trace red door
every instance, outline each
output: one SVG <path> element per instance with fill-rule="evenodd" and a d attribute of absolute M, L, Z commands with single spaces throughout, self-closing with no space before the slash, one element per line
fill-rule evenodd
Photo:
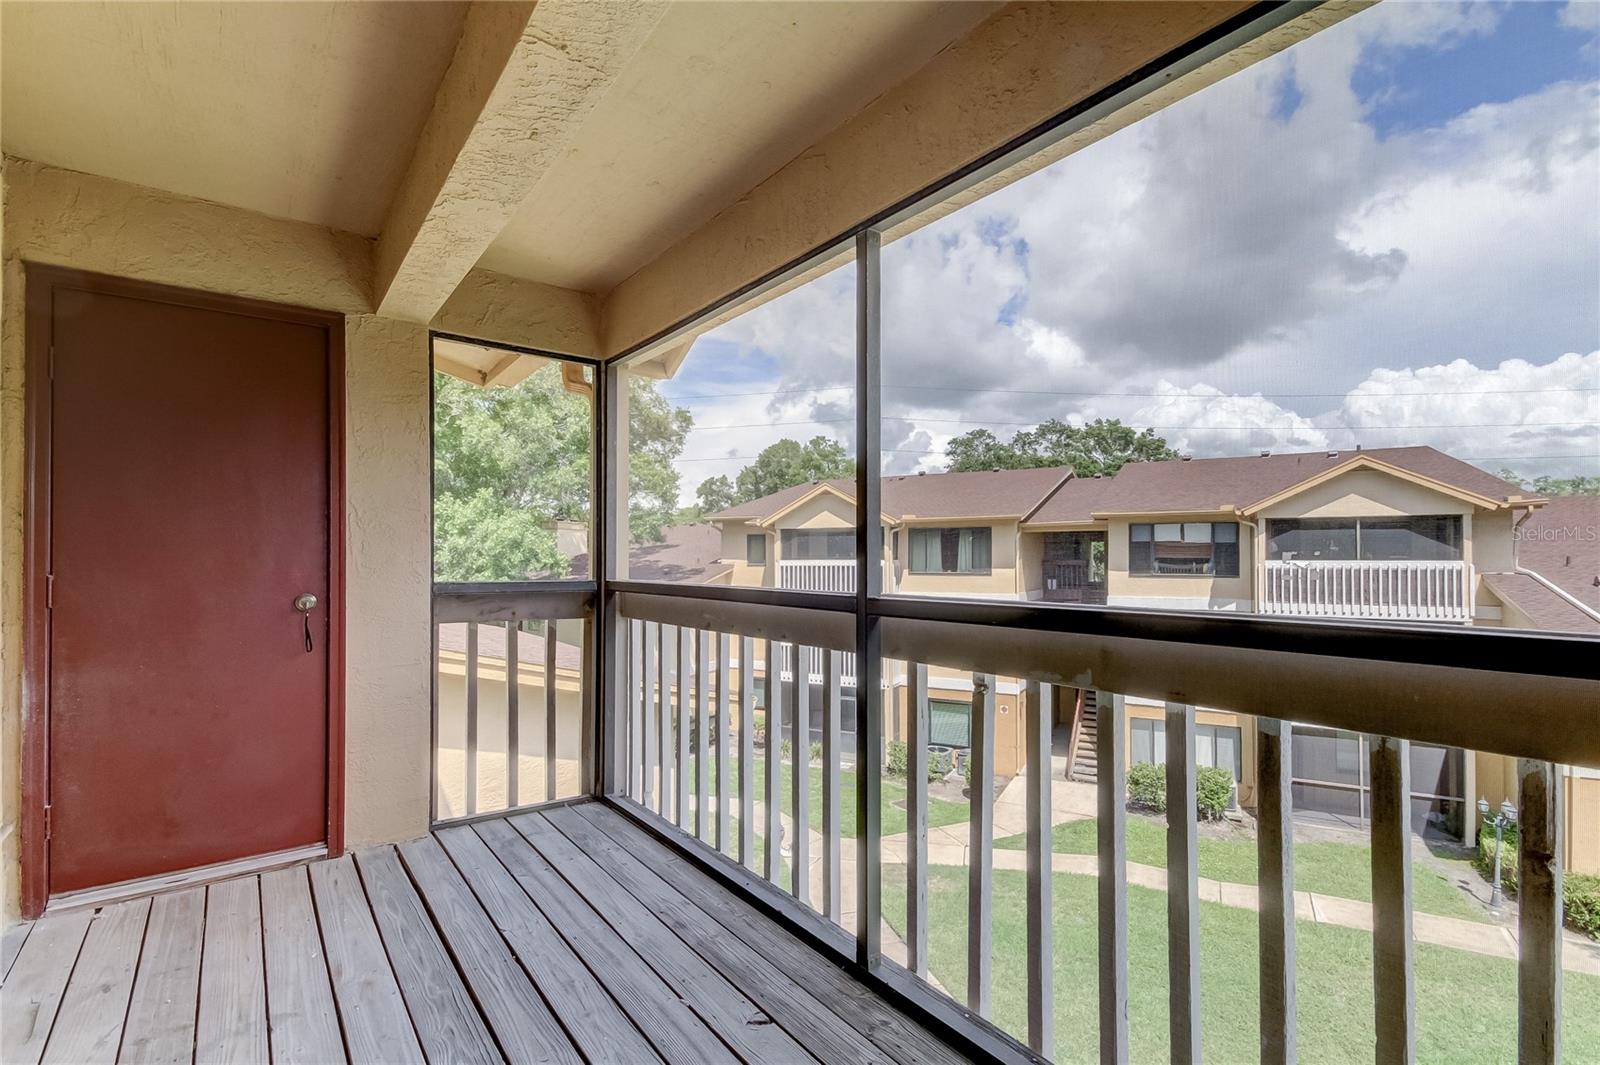
<path fill-rule="evenodd" d="M 330 522 L 329 465 L 330 344 L 327 326 L 203 300 L 196 306 L 151 295 L 55 286 L 50 309 L 53 368 L 49 389 L 49 507 L 48 888 L 54 894 L 319 843 L 328 832 Z M 315 595 L 316 605 L 303 615 L 294 601 Z"/>

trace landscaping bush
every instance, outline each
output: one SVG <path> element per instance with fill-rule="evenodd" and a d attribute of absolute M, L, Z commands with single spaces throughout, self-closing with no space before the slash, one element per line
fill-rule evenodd
<path fill-rule="evenodd" d="M 1563 877 L 1563 916 L 1566 926 L 1600 940 L 1600 877 L 1567 871 Z M 1516 895 L 1518 888 L 1518 853 L 1520 834 L 1516 824 L 1505 828 L 1501 856 L 1501 877 L 1502 887 L 1507 897 Z M 1488 882 L 1493 879 L 1495 839 L 1492 828 L 1480 827 L 1474 865 Z"/>
<path fill-rule="evenodd" d="M 1230 770 L 1210 767 L 1199 767 L 1196 776 L 1196 804 L 1198 817 L 1203 820 L 1220 820 L 1230 805 L 1234 780 Z"/>
<path fill-rule="evenodd" d="M 888 743 L 887 750 L 887 772 L 890 776 L 903 779 L 907 776 L 909 765 L 909 747 L 905 741 L 895 740 Z"/>
<path fill-rule="evenodd" d="M 969 755 L 963 761 L 963 774 L 966 787 L 970 791 L 972 785 L 973 765 L 973 760 Z"/>
<path fill-rule="evenodd" d="M 1128 800 L 1132 806 L 1163 814 L 1166 810 L 1165 766 L 1149 763 L 1138 763 L 1131 767 L 1127 775 Z"/>
<path fill-rule="evenodd" d="M 821 742 L 813 742 L 810 746 L 810 758 L 812 763 L 821 763 L 823 759 L 823 746 Z"/>

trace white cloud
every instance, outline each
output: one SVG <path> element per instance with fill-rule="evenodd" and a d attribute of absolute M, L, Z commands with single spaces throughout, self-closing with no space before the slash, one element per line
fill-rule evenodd
<path fill-rule="evenodd" d="M 1310 420 L 1260 395 L 1227 395 L 1207 384 L 1182 388 L 1161 380 L 1156 397 L 1137 410 L 1129 420 L 1133 425 L 1154 427 L 1177 450 L 1205 456 L 1247 454 L 1259 450 L 1296 451 L 1324 449 L 1330 445 L 1326 434 Z"/>

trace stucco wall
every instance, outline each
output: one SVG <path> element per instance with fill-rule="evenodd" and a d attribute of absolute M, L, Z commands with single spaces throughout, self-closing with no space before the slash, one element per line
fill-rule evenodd
<path fill-rule="evenodd" d="M 1134 576 L 1128 573 L 1129 545 L 1129 519 L 1113 519 L 1108 522 L 1107 543 L 1107 591 L 1109 604 L 1180 609 L 1226 609 L 1249 610 L 1253 608 L 1253 569 L 1256 555 L 1254 529 L 1242 520 L 1239 524 L 1240 572 L 1236 578 L 1189 575 Z M 1160 522 L 1233 521 L 1229 515 L 1213 511 L 1184 515 L 1161 515 Z"/>
<path fill-rule="evenodd" d="M 359 237 L 7 158 L 3 223 L 3 318 L 0 322 L 0 584 L 0 852 L 5 859 L 0 881 L 0 922 L 18 913 L 17 825 L 21 669 L 23 474 L 23 260 L 35 261 L 227 294 L 346 313 L 347 707 L 346 834 L 350 845 L 414 836 L 426 831 L 429 681 L 428 378 L 426 328 L 366 316 L 371 242 Z"/>
<path fill-rule="evenodd" d="M 1261 516 L 1267 518 L 1330 518 L 1470 514 L 1473 508 L 1461 500 L 1377 470 L 1354 470 L 1313 487 L 1262 511 Z"/>
<path fill-rule="evenodd" d="M 1020 586 L 1017 571 L 1018 560 L 1017 525 L 1015 521 L 1000 522 L 982 521 L 941 521 L 908 523 L 901 539 L 901 561 L 898 591 L 905 594 L 943 596 L 1015 597 Z M 910 531 L 917 528 L 966 528 L 991 528 L 991 570 L 988 574 L 930 573 L 916 573 L 910 567 Z"/>

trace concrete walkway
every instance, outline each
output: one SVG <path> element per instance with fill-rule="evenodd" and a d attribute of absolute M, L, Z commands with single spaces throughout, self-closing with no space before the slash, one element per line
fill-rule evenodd
<path fill-rule="evenodd" d="M 1519 956 L 1515 927 L 1422 913 L 1412 912 L 1413 941 L 1512 960 Z M 1373 925 L 1372 903 L 1299 891 L 1295 893 L 1296 919 L 1371 932 Z M 1057 780 L 1052 781 L 1053 824 L 1095 817 L 1095 786 Z M 964 824 L 929 828 L 927 864 L 966 867 L 969 858 L 968 827 Z M 995 839 L 1026 832 L 1026 813 L 1021 801 L 1026 778 L 1018 775 L 994 802 Z M 1203 878 L 1197 882 L 1200 901 L 1253 911 L 1260 909 L 1258 887 Z M 1600 944 L 1566 930 L 1562 966 L 1567 971 L 1600 976 Z M 844 845 L 841 852 L 842 911 L 839 924 L 853 931 L 855 910 L 855 860 L 852 846 Z M 1053 871 L 1070 875 L 1099 876 L 1096 855 L 1056 853 L 1052 857 Z M 1167 886 L 1166 869 L 1129 862 L 1125 869 L 1129 884 L 1164 892 Z M 820 832 L 810 832 L 811 896 L 815 903 L 823 897 L 821 858 L 824 842 Z M 908 841 L 904 833 L 882 838 L 880 859 L 885 863 L 905 865 Z M 1026 872 L 1026 851 L 997 849 L 993 851 L 993 868 Z M 883 932 L 884 953 L 904 965 L 905 945 L 885 921 Z M 785 834 L 794 831 L 790 817 L 782 815 Z M 757 816 L 764 818 L 764 806 L 757 804 Z"/>

